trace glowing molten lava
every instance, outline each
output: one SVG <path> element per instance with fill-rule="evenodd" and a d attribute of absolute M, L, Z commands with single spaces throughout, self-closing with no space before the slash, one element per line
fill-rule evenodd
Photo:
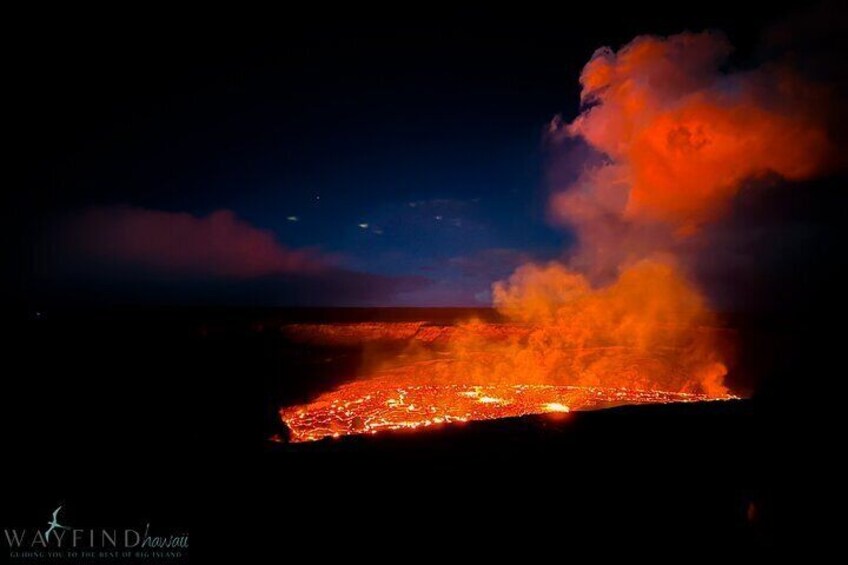
<path fill-rule="evenodd" d="M 734 398 L 728 395 L 712 396 L 701 393 L 670 392 L 607 387 L 528 384 L 488 384 L 484 385 L 422 384 L 406 369 L 367 379 L 355 381 L 323 395 L 311 403 L 282 409 L 279 414 L 290 430 L 290 442 L 303 442 L 355 434 L 372 434 L 387 430 L 410 430 L 478 420 L 487 420 L 547 413 L 560 415 L 573 411 L 584 411 L 623 405 L 692 402 Z M 433 370 L 438 374 L 439 361 L 426 363 L 416 369 Z"/>

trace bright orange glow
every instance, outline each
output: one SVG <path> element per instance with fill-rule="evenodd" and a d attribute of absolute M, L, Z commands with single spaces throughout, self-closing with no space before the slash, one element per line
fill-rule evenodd
<path fill-rule="evenodd" d="M 478 420 L 487 420 L 545 413 L 563 414 L 575 410 L 590 410 L 628 404 L 692 402 L 716 399 L 706 395 L 611 388 L 540 385 L 479 385 L 473 386 L 426 384 L 415 384 L 416 378 L 410 379 L 406 371 L 395 371 L 382 375 L 353 382 L 323 395 L 310 404 L 282 409 L 279 414 L 290 430 L 292 442 L 304 442 L 355 434 L 371 434 L 388 430 L 410 430 Z"/>
<path fill-rule="evenodd" d="M 714 322 L 700 295 L 670 262 L 655 261 L 640 262 L 623 271 L 616 282 L 604 287 L 593 288 L 584 277 L 557 263 L 522 266 L 508 280 L 494 285 L 494 301 L 499 310 L 513 322 L 527 328 L 526 334 L 514 333 L 507 339 L 493 340 L 487 324 L 472 322 L 459 326 L 447 352 L 456 361 L 431 375 L 440 383 L 539 384 L 609 387 L 694 393 L 721 396 L 728 393 L 722 382 L 727 370 L 723 360 L 721 334 L 711 326 Z"/>
<path fill-rule="evenodd" d="M 822 87 L 804 81 L 788 68 L 768 67 L 728 76 L 718 70 L 733 49 L 722 35 L 713 33 L 685 33 L 665 38 L 640 36 L 617 52 L 606 48 L 598 50 L 581 74 L 582 100 L 594 104 L 567 127 L 568 134 L 580 137 L 614 161 L 615 179 L 630 187 L 624 210 L 630 218 L 662 220 L 689 231 L 714 218 L 746 179 L 771 172 L 792 180 L 808 179 L 827 167 L 836 155 L 827 133 L 824 109 L 828 94 Z M 567 200 L 560 203 L 559 213 L 568 220 L 572 214 Z M 610 181 L 593 174 L 595 185 Z"/>
<path fill-rule="evenodd" d="M 499 302 L 507 314 L 509 305 L 516 308 L 513 321 L 504 325 L 470 322 L 451 328 L 430 328 L 442 337 L 424 346 L 412 339 L 406 354 L 383 361 L 381 370 L 322 395 L 311 403 L 281 409 L 280 416 L 291 431 L 291 441 L 298 442 L 391 430 L 426 428 L 454 423 L 548 413 L 557 415 L 626 404 L 690 402 L 732 398 L 721 383 L 725 370 L 715 354 L 716 330 L 695 325 L 707 319 L 699 300 L 668 266 L 648 264 L 625 275 L 614 287 L 594 290 L 556 265 L 537 272 L 524 272 L 504 284 Z M 323 332 L 310 327 L 301 328 L 311 340 L 320 335 L 345 342 L 360 331 L 364 336 L 392 334 L 391 327 L 375 328 L 371 324 L 361 328 L 328 326 Z M 522 307 L 523 300 L 539 300 L 537 278 L 556 279 L 562 275 L 579 290 L 575 293 L 548 279 L 549 286 L 570 299 L 564 303 Z M 661 289 L 659 293 L 640 291 L 644 284 Z M 520 319 L 519 313 L 532 312 L 532 319 Z M 531 287 L 521 287 L 526 276 Z"/>
<path fill-rule="evenodd" d="M 502 325 L 472 321 L 448 328 L 431 327 L 421 334 L 409 331 L 407 323 L 393 331 L 392 324 L 366 324 L 358 326 L 297 326 L 289 332 L 303 332 L 304 339 L 348 343 L 355 338 L 367 341 L 394 334 L 409 344 L 404 354 L 380 360 L 369 376 L 322 395 L 309 404 L 281 409 L 280 416 L 290 429 L 293 442 L 393 430 L 427 428 L 451 423 L 548 413 L 557 414 L 628 404 L 688 402 L 731 398 L 722 381 L 726 371 L 721 353 L 722 331 L 710 325 L 714 321 L 699 294 L 669 261 L 642 261 L 623 271 L 615 283 L 594 289 L 584 277 L 555 262 L 546 266 L 526 265 L 494 288 L 495 303 L 508 321 Z"/>

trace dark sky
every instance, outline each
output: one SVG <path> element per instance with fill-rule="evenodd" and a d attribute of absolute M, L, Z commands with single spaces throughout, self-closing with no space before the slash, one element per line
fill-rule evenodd
<path fill-rule="evenodd" d="M 638 34 L 719 28 L 728 34 L 740 59 L 753 57 L 761 28 L 791 11 L 775 3 L 742 9 L 739 2 L 712 2 L 702 5 L 639 2 L 624 8 L 597 5 L 528 12 L 401 7 L 396 12 L 357 10 L 341 13 L 329 7 L 307 13 L 208 14 L 67 12 L 18 14 L 10 22 L 16 29 L 6 72 L 13 99 L 14 144 L 12 168 L 22 176 L 9 190 L 11 292 L 31 302 L 73 300 L 245 302 L 292 304 L 487 305 L 489 284 L 529 258 L 558 257 L 572 241 L 572 235 L 547 221 L 545 126 L 556 113 L 569 120 L 578 112 L 579 70 L 598 46 L 622 46 Z M 76 264 L 63 246 L 62 227 L 90 209 L 120 210 L 156 238 L 176 237 L 188 253 L 203 254 L 203 234 L 225 232 L 249 247 L 258 239 L 271 238 L 271 248 L 246 263 L 237 258 L 223 271 L 198 261 L 186 266 L 183 254 L 159 263 L 125 266 L 99 261 Z M 214 229 L 208 215 L 223 209 L 232 214 Z M 305 263 L 290 258 L 290 252 L 310 254 Z M 172 221 L 185 226 L 171 232 Z"/>

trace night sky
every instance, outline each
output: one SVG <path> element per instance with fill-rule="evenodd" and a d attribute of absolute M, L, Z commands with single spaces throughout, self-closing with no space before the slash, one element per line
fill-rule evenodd
<path fill-rule="evenodd" d="M 589 6 L 527 13 L 404 7 L 394 12 L 358 10 L 342 13 L 330 7 L 308 13 L 253 15 L 140 13 L 132 17 L 95 13 L 20 14 L 16 24 L 20 37 L 11 60 L 15 138 L 12 167 L 22 175 L 10 191 L 6 225 L 13 231 L 8 296 L 22 296 L 31 304 L 83 301 L 107 302 L 246 303 L 282 305 L 489 305 L 491 282 L 505 277 L 522 261 L 559 258 L 573 242 L 573 233 L 551 223 L 547 210 L 551 170 L 544 131 L 555 114 L 569 121 L 579 111 L 579 71 L 598 46 L 620 47 L 639 34 L 722 29 L 734 43 L 739 60 L 755 58 L 763 24 L 790 15 L 792 7 L 740 8 L 738 3 L 712 2 L 707 6 L 671 7 L 638 3 L 622 9 Z M 124 263 L 107 255 L 80 259 L 65 230 L 83 219 L 98 221 L 100 239 L 133 224 L 161 246 L 184 246 L 185 253 Z"/>

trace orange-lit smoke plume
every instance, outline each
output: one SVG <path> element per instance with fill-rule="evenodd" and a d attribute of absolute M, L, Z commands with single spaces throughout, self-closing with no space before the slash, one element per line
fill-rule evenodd
<path fill-rule="evenodd" d="M 719 217 L 746 181 L 773 174 L 789 180 L 806 180 L 827 170 L 836 153 L 828 138 L 824 110 L 828 105 L 828 90 L 805 80 L 789 67 L 775 64 L 733 73 L 720 72 L 732 49 L 722 34 L 705 32 L 700 34 L 684 33 L 666 38 L 640 36 L 615 53 L 607 47 L 597 50 L 580 74 L 582 113 L 568 125 L 555 118 L 550 131 L 555 138 L 579 138 L 602 157 L 600 164 L 586 166 L 575 183 L 556 194 L 551 205 L 554 218 L 576 229 L 581 243 L 574 264 L 594 275 L 603 274 L 655 251 L 672 252 L 679 241 Z"/>
<path fill-rule="evenodd" d="M 532 327 L 527 336 L 491 346 L 475 338 L 474 324 L 467 325 L 455 348 L 461 378 L 608 386 L 724 394 L 726 362 L 722 339 L 706 301 L 675 254 L 682 242 L 719 217 L 745 181 L 769 174 L 797 181 L 819 174 L 828 167 L 833 153 L 820 112 L 826 93 L 786 68 L 771 66 L 728 74 L 720 71 L 732 49 L 725 37 L 717 33 L 685 33 L 665 38 L 640 36 L 618 51 L 598 49 L 580 74 L 582 111 L 571 124 L 555 118 L 549 129 L 554 142 L 578 138 L 598 154 L 596 162 L 584 165 L 574 184 L 556 190 L 551 202 L 552 217 L 575 230 L 579 242 L 568 262 L 521 266 L 509 279 L 493 285 L 494 305 L 512 321 Z"/>

